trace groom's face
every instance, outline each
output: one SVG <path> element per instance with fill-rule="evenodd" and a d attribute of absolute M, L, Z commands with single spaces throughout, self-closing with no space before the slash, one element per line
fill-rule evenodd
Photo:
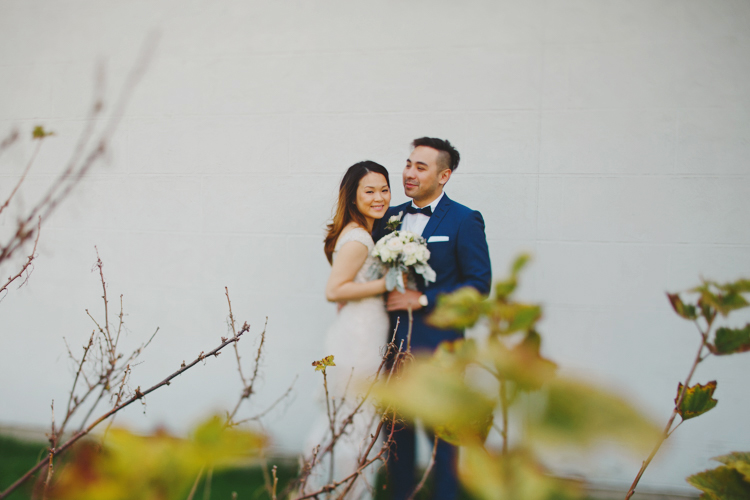
<path fill-rule="evenodd" d="M 412 198 L 417 205 L 421 207 L 430 203 L 439 196 L 451 173 L 450 169 L 441 168 L 438 163 L 440 151 L 426 146 L 418 146 L 413 150 L 406 163 L 403 173 L 403 183 L 406 196 Z"/>

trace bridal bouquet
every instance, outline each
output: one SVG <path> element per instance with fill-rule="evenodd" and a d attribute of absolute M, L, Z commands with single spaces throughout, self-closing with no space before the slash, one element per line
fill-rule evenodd
<path fill-rule="evenodd" d="M 389 292 L 396 288 L 403 293 L 406 287 L 403 276 L 412 272 L 421 275 L 427 284 L 436 280 L 436 273 L 428 264 L 430 253 L 427 247 L 425 239 L 414 233 L 406 231 L 394 231 L 378 241 L 370 254 L 378 260 L 378 266 L 382 274 L 382 269 L 385 268 L 386 287 Z"/>

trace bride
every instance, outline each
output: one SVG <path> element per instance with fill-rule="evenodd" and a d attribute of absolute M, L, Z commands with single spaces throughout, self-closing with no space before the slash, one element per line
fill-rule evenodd
<path fill-rule="evenodd" d="M 356 406 L 358 394 L 356 381 L 373 376 L 380 365 L 383 347 L 387 341 L 389 322 L 382 295 L 386 291 L 385 278 L 371 279 L 369 271 L 374 261 L 370 254 L 374 244 L 371 234 L 374 221 L 383 217 L 389 207 L 391 196 L 388 171 L 382 166 L 372 161 L 364 161 L 351 166 L 343 176 L 332 222 L 327 227 L 324 250 L 331 267 L 331 271 L 325 290 L 327 300 L 343 304 L 327 334 L 324 355 L 334 354 L 335 366 L 327 371 L 328 393 L 338 403 L 345 396 L 345 404 L 336 410 L 336 430 Z M 375 414 L 373 405 L 365 404 L 334 448 L 334 480 L 340 480 L 355 471 L 360 457 L 368 443 Z M 321 458 L 322 465 L 311 478 L 313 487 L 326 485 L 329 475 L 329 456 Z M 348 497 L 354 499 L 368 496 L 367 486 L 362 478 L 358 478 Z M 328 419 L 318 425 L 313 446 L 330 437 Z M 365 473 L 371 481 L 374 475 Z"/>

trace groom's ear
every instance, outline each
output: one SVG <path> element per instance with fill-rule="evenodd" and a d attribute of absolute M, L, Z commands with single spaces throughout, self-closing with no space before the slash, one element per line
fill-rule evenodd
<path fill-rule="evenodd" d="M 448 181 L 453 171 L 449 168 L 444 168 L 443 170 L 439 172 L 438 177 L 439 177 L 438 181 L 441 186 L 444 186 Z"/>

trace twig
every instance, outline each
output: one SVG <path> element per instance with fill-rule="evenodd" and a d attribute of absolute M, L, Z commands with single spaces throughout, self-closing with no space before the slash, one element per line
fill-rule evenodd
<path fill-rule="evenodd" d="M 0 206 L 0 213 L 9 206 L 10 202 L 24 181 L 36 158 L 42 145 L 44 137 L 42 137 L 38 142 L 36 147 L 33 152 L 20 178 L 12 191 L 2 206 Z M 0 146 L 0 151 L 5 148 Z M 4 140 L 2 146 L 5 146 L 5 142 Z"/>
<path fill-rule="evenodd" d="M 59 433 L 63 433 L 68 421 L 75 411 L 76 408 L 82 404 L 86 397 L 91 393 L 93 388 L 90 388 L 81 400 L 77 400 L 75 396 L 75 390 L 80 376 L 83 370 L 87 355 L 93 344 L 95 332 L 93 332 L 86 346 L 84 346 L 84 352 L 78 367 L 71 389 L 67 406 L 66 415 L 60 427 Z M 71 352 L 71 358 L 74 359 Z"/>
<path fill-rule="evenodd" d="M 53 458 L 56 451 L 57 437 L 55 430 L 54 401 L 54 399 L 51 404 L 51 416 L 52 414 L 51 422 L 51 434 L 49 438 L 50 442 L 50 448 L 47 473 L 43 488 L 42 496 L 42 500 L 46 500 L 48 489 L 53 473 Z"/>
<path fill-rule="evenodd" d="M 196 491 L 204 470 L 205 466 L 200 469 L 200 470 L 192 486 L 188 496 L 186 500 L 193 500 Z"/>
<path fill-rule="evenodd" d="M 41 218 L 39 218 L 37 226 L 37 233 L 33 248 L 30 254 L 28 255 L 27 260 L 16 275 L 12 277 L 9 277 L 8 281 L 0 288 L 0 293 L 7 290 L 8 286 L 23 275 L 24 272 L 31 267 L 33 270 L 32 262 L 36 257 L 36 251 L 39 239 L 41 226 Z M 19 286 L 19 288 L 25 284 L 28 280 L 31 273 L 30 271 L 26 276 L 26 278 Z"/>
<path fill-rule="evenodd" d="M 296 375 L 290 386 L 287 389 L 283 395 L 281 396 L 268 407 L 259 414 L 249 418 L 238 421 L 233 422 L 232 425 L 237 425 L 248 422 L 253 421 L 257 421 L 274 409 L 276 406 L 289 396 L 298 378 L 298 375 Z"/>
<path fill-rule="evenodd" d="M 348 483 L 347 487 L 338 498 L 341 499 L 347 494 L 353 484 L 353 480 L 357 478 L 367 466 L 380 459 L 389 448 L 393 433 L 393 429 L 395 425 L 395 413 L 390 436 L 377 455 L 371 459 L 367 460 L 368 455 L 378 438 L 384 423 L 384 419 L 382 419 L 375 433 L 372 438 L 367 450 L 359 464 L 357 469 L 353 473 L 339 481 L 328 484 L 316 491 L 296 498 L 296 500 L 304 500 L 308 498 L 316 497 L 324 493 L 329 493 L 333 491 L 343 484 Z M 390 407 L 384 412 L 384 416 L 390 411 Z"/>
<path fill-rule="evenodd" d="M 277 466 L 274 465 L 272 469 L 273 482 L 272 491 L 272 500 L 276 500 L 277 496 L 276 495 L 278 483 L 277 470 Z"/>
<path fill-rule="evenodd" d="M 213 467 L 209 468 L 206 476 L 206 480 L 204 484 L 204 489 L 203 500 L 210 500 L 212 481 L 213 471 Z"/>
<path fill-rule="evenodd" d="M 413 500 L 419 491 L 423 488 L 430 473 L 435 463 L 435 461 L 438 443 L 438 437 L 436 433 L 434 439 L 433 448 L 430 460 L 424 473 L 419 483 L 408 499 L 409 500 Z"/>
<path fill-rule="evenodd" d="M 18 129 L 13 129 L 0 143 L 0 155 L 14 143 L 18 140 L 19 134 Z"/>
<path fill-rule="evenodd" d="M 311 459 L 303 462 L 300 474 L 295 481 L 291 481 L 286 487 L 281 496 L 285 497 L 289 495 L 293 489 L 299 487 L 302 494 L 304 495 L 305 486 L 308 478 L 320 458 L 331 452 L 340 438 L 343 434 L 348 426 L 352 424 L 354 417 L 360 410 L 369 397 L 372 390 L 379 379 L 381 371 L 390 359 L 393 352 L 396 352 L 393 363 L 391 364 L 389 374 L 386 383 L 390 381 L 396 367 L 399 364 L 400 358 L 399 354 L 403 345 L 403 339 L 400 347 L 396 347 L 395 342 L 398 326 L 398 318 L 391 342 L 387 344 L 386 349 L 373 381 L 359 403 L 341 423 L 338 431 L 332 435 L 330 440 L 324 449 L 320 451 L 321 445 L 316 446 L 313 452 Z"/>
<path fill-rule="evenodd" d="M 201 353 L 195 360 L 188 364 L 183 364 L 180 369 L 174 372 L 158 383 L 143 391 L 137 388 L 134 396 L 121 403 L 99 417 L 86 428 L 76 433 L 55 451 L 58 455 L 67 449 L 80 439 L 90 433 L 100 423 L 136 401 L 140 400 L 152 392 L 164 386 L 169 385 L 172 380 L 202 361 L 212 356 L 216 357 L 221 350 L 231 343 L 237 342 L 242 335 L 248 331 L 249 327 L 246 323 L 235 337 L 226 340 L 213 350 L 205 354 Z M 49 454 L 9 487 L 4 491 L 0 493 L 0 500 L 4 499 L 12 492 L 27 480 L 46 463 L 49 458 Z"/>
<path fill-rule="evenodd" d="M 501 433 L 502 439 L 502 455 L 508 455 L 508 404 L 506 379 L 500 376 L 499 381 L 499 385 L 502 419 L 502 429 Z"/>
<path fill-rule="evenodd" d="M 701 342 L 700 346 L 688 375 L 683 384 L 670 417 L 659 439 L 651 452 L 645 461 L 643 461 L 640 469 L 629 489 L 624 500 L 629 500 L 633 495 L 638 484 L 643 474 L 653 459 L 663 443 L 671 434 L 670 430 L 675 419 L 679 412 L 679 409 L 686 393 L 691 379 L 698 365 L 703 360 L 702 354 L 712 326 L 712 321 L 708 321 L 706 330 L 705 332 L 698 326 L 701 336 Z"/>

